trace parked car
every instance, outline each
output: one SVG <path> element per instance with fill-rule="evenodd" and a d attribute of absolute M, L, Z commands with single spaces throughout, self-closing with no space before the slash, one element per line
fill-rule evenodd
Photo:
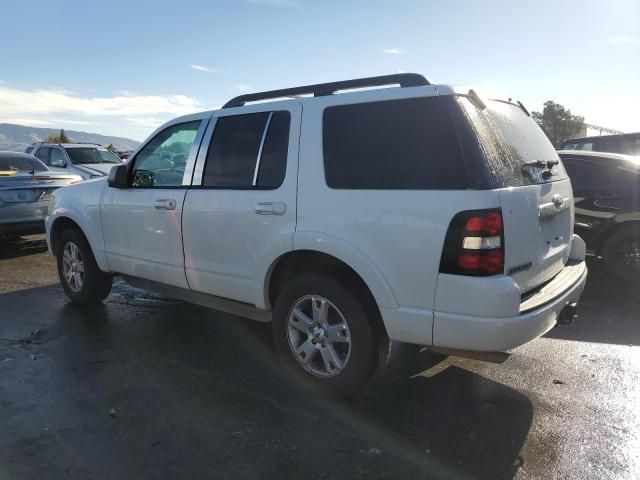
<path fill-rule="evenodd" d="M 262 321 L 272 321 L 275 343 L 286 367 L 305 383 L 340 396 L 355 393 L 369 383 L 388 358 L 390 340 L 431 346 L 461 355 L 508 350 L 526 343 L 573 316 L 587 276 L 583 241 L 573 233 L 573 200 L 571 185 L 552 145 L 520 103 L 484 100 L 475 91 L 434 84 L 417 74 L 399 74 L 239 96 L 217 110 L 176 118 L 156 130 L 126 164 L 112 169 L 107 180 L 74 185 L 54 197 L 46 224 L 49 249 L 56 256 L 60 279 L 69 298 L 75 303 L 99 302 L 109 294 L 114 273 L 137 287 Z"/>
<path fill-rule="evenodd" d="M 609 271 L 615 276 L 626 281 L 640 282 L 640 157 L 595 152 L 566 150 L 558 152 L 572 181 L 575 198 L 575 229 L 585 240 L 590 253 L 602 257 Z"/>
<path fill-rule="evenodd" d="M 44 219 L 46 215 L 50 197 L 52 191 L 59 187 L 76 183 L 82 180 L 80 176 L 61 173 L 51 171 L 41 162 L 36 158 L 28 154 L 12 152 L 0 152 L 0 234 L 17 234 L 40 233 L 44 231 Z"/>
<path fill-rule="evenodd" d="M 125 161 L 132 155 L 133 151 L 123 151 L 121 152 L 117 152 L 118 157 L 123 161 Z"/>
<path fill-rule="evenodd" d="M 27 153 L 31 153 L 38 158 L 53 171 L 65 172 L 71 174 L 80 175 L 83 179 L 96 178 L 107 175 L 112 167 L 124 163 L 119 157 L 109 150 L 98 144 L 78 143 L 53 143 L 39 142 L 27 148 Z"/>
<path fill-rule="evenodd" d="M 624 154 L 636 156 L 640 156 L 640 132 L 635 133 L 597 136 L 577 138 L 564 140 L 560 145 L 559 150 L 570 150 L 595 151 Z"/>

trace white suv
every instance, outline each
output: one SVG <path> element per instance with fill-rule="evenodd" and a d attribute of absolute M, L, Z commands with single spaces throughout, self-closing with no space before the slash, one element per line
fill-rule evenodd
<path fill-rule="evenodd" d="M 574 211 L 571 184 L 554 149 L 521 103 L 483 99 L 472 90 L 432 84 L 419 74 L 400 74 L 247 95 L 235 98 L 219 110 L 185 116 L 159 127 L 125 165 L 112 168 L 108 180 L 96 180 L 56 190 L 46 221 L 48 248 L 56 255 L 61 282 L 72 302 L 99 302 L 109 294 L 114 273 L 122 276 L 128 283 L 175 298 L 272 323 L 276 346 L 287 367 L 310 385 L 341 396 L 359 392 L 388 359 L 390 340 L 424 345 L 460 355 L 508 350 L 541 336 L 560 321 L 572 318 L 587 276 L 584 241 L 572 233 Z"/>

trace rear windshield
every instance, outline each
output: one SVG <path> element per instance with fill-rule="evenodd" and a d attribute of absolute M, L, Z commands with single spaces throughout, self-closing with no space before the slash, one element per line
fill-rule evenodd
<path fill-rule="evenodd" d="M 93 147 L 75 147 L 71 148 L 67 148 L 66 150 L 73 164 L 97 164 L 101 163 L 116 164 L 121 163 L 121 160 L 113 153 L 105 148 Z"/>
<path fill-rule="evenodd" d="M 551 166 L 560 160 L 553 146 L 544 133 L 530 116 L 525 113 L 518 105 L 502 101 L 492 100 L 486 102 L 487 108 L 481 110 L 465 96 L 458 96 L 458 102 L 478 142 L 486 172 L 490 175 L 494 187 L 498 188 L 545 183 L 567 178 L 561 163 Z"/>
<path fill-rule="evenodd" d="M 8 157 L 2 156 L 0 159 L 0 171 L 32 171 L 39 172 L 46 171 L 49 169 L 44 164 L 35 158 L 18 156 L 14 157 Z"/>

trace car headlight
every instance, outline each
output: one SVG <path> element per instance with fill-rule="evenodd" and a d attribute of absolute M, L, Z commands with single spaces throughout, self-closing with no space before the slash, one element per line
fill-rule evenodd
<path fill-rule="evenodd" d="M 52 214 L 54 209 L 55 195 L 52 193 L 50 196 L 48 205 L 48 209 L 47 214 L 50 215 Z"/>

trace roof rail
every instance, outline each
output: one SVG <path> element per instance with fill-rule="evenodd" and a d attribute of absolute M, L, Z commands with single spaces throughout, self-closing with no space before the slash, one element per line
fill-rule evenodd
<path fill-rule="evenodd" d="M 401 73 L 396 74 L 364 78 L 289 88 L 242 95 L 229 100 L 222 108 L 229 108 L 242 106 L 249 102 L 311 94 L 315 97 L 333 95 L 336 91 L 343 90 L 354 89 L 399 84 L 401 88 L 431 85 L 430 81 L 422 75 L 414 73 Z"/>

